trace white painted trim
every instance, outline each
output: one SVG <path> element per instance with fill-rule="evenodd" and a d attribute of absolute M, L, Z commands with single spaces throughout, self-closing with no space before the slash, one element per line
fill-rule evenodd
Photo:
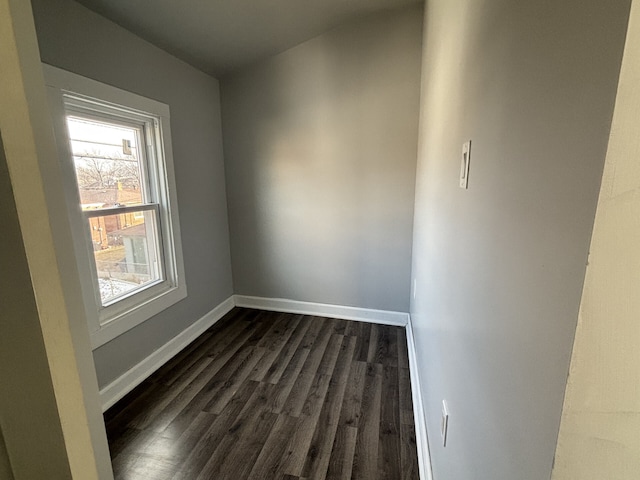
<path fill-rule="evenodd" d="M 420 387 L 419 374 L 419 369 L 417 363 L 415 343 L 413 335 L 412 325 L 410 315 L 405 329 L 407 340 L 409 364 L 415 425 L 418 456 L 419 470 L 421 480 L 433 480 L 433 476 L 429 448 L 424 406 Z"/>
<path fill-rule="evenodd" d="M 103 412 L 109 408 L 192 342 L 218 321 L 235 306 L 234 298 L 232 295 L 171 340 L 105 387 L 100 390 Z"/>
<path fill-rule="evenodd" d="M 320 316 L 388 325 L 399 326 L 403 327 L 408 324 L 409 317 L 409 313 L 382 310 L 378 310 L 336 305 L 307 302 L 284 299 L 280 299 L 248 296 L 240 295 L 234 295 L 234 300 L 237 307 L 251 308 L 272 311 Z"/>
<path fill-rule="evenodd" d="M 58 156 L 67 203 L 66 213 L 71 227 L 75 257 L 81 281 L 81 292 L 90 333 L 91 343 L 94 350 L 145 321 L 186 297 L 187 291 L 180 230 L 170 126 L 170 109 L 168 105 L 43 63 L 42 67 L 48 92 L 58 150 Z M 85 217 L 81 213 L 74 165 L 65 118 L 68 107 L 76 108 L 80 106 L 88 112 L 105 114 L 110 118 L 130 120 L 147 126 L 149 137 L 154 146 L 147 153 L 145 170 L 149 178 L 154 177 L 155 181 L 149 181 L 149 191 L 154 192 L 153 200 L 163 206 L 159 211 L 158 234 L 161 240 L 159 252 L 164 261 L 164 278 L 160 281 L 107 306 L 102 307 L 97 286 L 93 249 Z M 52 222 L 56 223 L 52 213 Z"/>

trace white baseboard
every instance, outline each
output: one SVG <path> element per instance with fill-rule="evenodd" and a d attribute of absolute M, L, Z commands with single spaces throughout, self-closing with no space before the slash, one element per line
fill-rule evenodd
<path fill-rule="evenodd" d="M 284 299 L 279 299 L 238 295 L 234 295 L 235 305 L 239 307 L 251 308 L 288 313 L 293 313 L 343 319 L 403 327 L 407 325 L 409 318 L 409 313 L 382 310 L 378 310 L 326 304 L 299 301 Z"/>
<path fill-rule="evenodd" d="M 419 369 L 417 363 L 415 343 L 410 316 L 406 327 L 406 331 L 408 350 L 409 365 L 411 384 L 415 426 L 418 457 L 419 471 L 421 480 L 433 480 L 433 476 L 428 442 L 425 413 L 419 378 Z"/>
<path fill-rule="evenodd" d="M 175 337 L 115 380 L 100 390 L 103 412 L 109 408 L 177 354 L 219 320 L 235 306 L 234 297 L 231 296 Z"/>

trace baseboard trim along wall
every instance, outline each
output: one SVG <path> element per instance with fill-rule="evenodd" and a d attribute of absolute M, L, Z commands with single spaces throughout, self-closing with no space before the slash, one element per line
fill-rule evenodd
<path fill-rule="evenodd" d="M 202 334 L 236 306 L 232 295 L 175 337 L 115 380 L 100 390 L 103 412 L 109 408 L 128 393 Z"/>
<path fill-rule="evenodd" d="M 405 328 L 407 340 L 408 350 L 409 366 L 411 385 L 415 427 L 418 456 L 419 471 L 421 480 L 433 480 L 428 441 L 424 406 L 420 387 L 419 372 L 417 362 L 415 344 L 410 316 L 409 320 Z"/>
<path fill-rule="evenodd" d="M 235 303 L 237 307 L 251 308 L 263 310 L 319 316 L 366 322 L 403 327 L 407 325 L 409 318 L 409 313 L 391 311 L 370 309 L 290 300 L 239 295 L 234 295 Z"/>

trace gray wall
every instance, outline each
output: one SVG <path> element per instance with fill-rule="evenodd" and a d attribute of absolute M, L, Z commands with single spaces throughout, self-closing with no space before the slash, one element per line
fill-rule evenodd
<path fill-rule="evenodd" d="M 224 141 L 235 294 L 280 298 L 408 312 L 421 50 L 422 5 L 409 8 L 377 15 L 329 32 L 285 52 L 221 80 Z"/>
<path fill-rule="evenodd" d="M 550 477 L 592 226 L 607 143 L 630 1 L 585 0 L 517 2 L 502 0 L 427 0 L 421 123 L 415 209 L 413 275 L 417 281 L 417 295 L 411 306 L 434 471 L 435 480 L 542 480 Z M 469 190 L 458 188 L 462 142 L 473 140 Z M 439 429 L 442 399 L 447 399 L 450 412 L 448 444 L 442 448 Z"/>
<path fill-rule="evenodd" d="M 165 103 L 170 106 L 173 151 L 188 294 L 186 299 L 94 351 L 97 374 L 100 386 L 104 386 L 164 344 L 233 293 L 222 148 L 219 89 L 217 81 L 80 5 L 70 0 L 33 0 L 33 7 L 42 60 L 50 64 Z"/>

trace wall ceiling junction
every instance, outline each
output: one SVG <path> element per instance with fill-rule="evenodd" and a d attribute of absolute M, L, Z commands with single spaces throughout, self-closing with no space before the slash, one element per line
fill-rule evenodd
<path fill-rule="evenodd" d="M 218 77 L 266 57 L 279 53 L 352 19 L 364 15 L 422 2 L 419 0 L 180 0 L 131 1 L 127 0 L 78 0 L 84 5 L 170 53 L 209 74 Z"/>

